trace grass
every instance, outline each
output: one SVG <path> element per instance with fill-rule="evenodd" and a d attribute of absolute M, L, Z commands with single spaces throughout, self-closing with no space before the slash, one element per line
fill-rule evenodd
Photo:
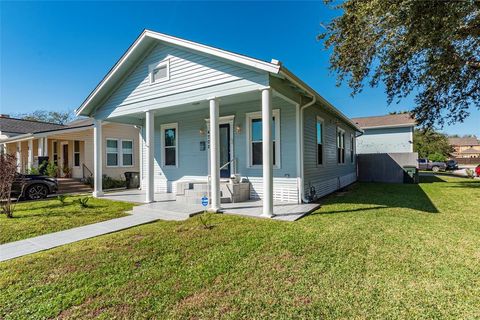
<path fill-rule="evenodd" d="M 47 200 L 37 201 L 19 202 L 14 213 L 14 218 L 7 218 L 4 214 L 0 215 L 0 244 L 24 239 L 40 235 L 98 222 L 107 220 L 118 217 L 125 216 L 125 211 L 132 209 L 132 204 L 91 198 L 88 202 L 88 207 L 84 208 L 77 202 L 79 198 L 83 198 L 86 196 L 70 196 L 66 198 L 64 206 L 60 201 L 55 198 L 50 198 Z"/>
<path fill-rule="evenodd" d="M 472 319 L 480 317 L 480 191 L 480 182 L 459 178 L 430 176 L 419 185 L 356 184 L 345 192 L 333 195 L 323 201 L 322 208 L 310 216 L 293 223 L 215 214 L 211 231 L 200 227 L 199 216 L 183 222 L 157 222 L 9 261 L 0 264 L 1 319 L 47 318 L 56 317 L 63 319 L 84 318 L 168 319 L 259 318 L 380 319 Z"/>

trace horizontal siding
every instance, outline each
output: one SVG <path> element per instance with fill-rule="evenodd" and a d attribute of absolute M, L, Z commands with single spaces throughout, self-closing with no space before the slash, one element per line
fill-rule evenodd
<path fill-rule="evenodd" d="M 297 203 L 299 195 L 298 184 L 298 179 L 294 178 L 274 178 L 273 197 L 274 201 L 280 201 L 284 202 Z M 263 177 L 250 177 L 249 180 L 251 184 L 250 193 L 250 199 L 254 200 L 263 199 L 264 192 L 263 191 Z"/>
<path fill-rule="evenodd" d="M 402 127 L 400 128 L 390 128 L 366 129 L 363 135 L 358 138 L 357 145 L 357 154 L 368 153 L 390 153 L 409 152 L 413 152 L 413 127 Z"/>
<path fill-rule="evenodd" d="M 265 84 L 267 75 L 217 58 L 213 58 L 176 47 L 164 44 L 157 44 L 130 73 L 113 92 L 100 108 L 99 114 L 108 114 L 114 111 L 118 113 L 124 109 L 129 110 L 139 102 L 151 100 L 221 84 L 245 80 L 249 80 L 254 83 Z M 170 80 L 156 84 L 149 84 L 149 65 L 157 63 L 166 59 L 170 61 Z"/>
<path fill-rule="evenodd" d="M 353 163 L 351 162 L 350 151 L 350 135 L 355 132 L 344 123 L 332 115 L 323 111 L 317 104 L 315 106 L 305 109 L 304 114 L 304 180 L 305 196 L 309 195 L 311 187 L 314 187 L 316 196 L 323 196 L 356 181 L 356 173 L 355 154 Z M 316 124 L 317 116 L 321 117 L 324 122 L 324 165 L 317 165 Z M 345 131 L 345 164 L 337 164 L 336 138 L 337 126 Z"/>
<path fill-rule="evenodd" d="M 155 147 L 154 174 L 154 187 L 156 192 L 171 192 L 175 190 L 176 182 L 187 179 L 204 179 L 208 174 L 208 149 L 201 152 L 199 146 L 201 141 L 206 141 L 208 137 L 199 135 L 200 128 L 206 129 L 206 120 L 209 116 L 208 109 L 191 112 L 187 112 L 155 117 L 154 143 Z M 275 200 L 298 202 L 298 195 L 296 173 L 296 161 L 295 152 L 291 152 L 296 149 L 295 126 L 295 107 L 277 97 L 272 98 L 273 109 L 280 109 L 281 126 L 280 130 L 281 142 L 281 167 L 273 170 L 275 181 L 288 181 L 288 183 L 275 184 Z M 237 161 L 237 170 L 240 175 L 252 181 L 252 197 L 257 198 L 262 195 L 261 184 L 262 170 L 248 168 L 246 152 L 247 144 L 246 138 L 247 127 L 245 113 L 261 111 L 261 102 L 258 100 L 244 103 L 225 105 L 219 104 L 220 116 L 234 116 L 234 128 L 238 125 L 241 129 L 240 133 L 234 133 L 233 140 L 233 152 Z M 178 123 L 178 152 L 179 162 L 178 167 L 161 167 L 161 125 L 168 123 Z M 142 179 L 144 188 L 146 182 L 145 177 L 146 155 L 144 147 L 142 151 L 143 166 Z M 142 130 L 142 142 L 144 145 L 144 130 Z"/>

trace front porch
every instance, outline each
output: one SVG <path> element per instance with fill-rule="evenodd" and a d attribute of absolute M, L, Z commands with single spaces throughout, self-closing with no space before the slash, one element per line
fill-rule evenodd
<path fill-rule="evenodd" d="M 154 202 L 134 207 L 134 213 L 158 213 L 164 215 L 164 220 L 183 220 L 196 214 L 203 212 L 205 208 L 201 204 L 193 205 L 177 201 L 175 193 L 154 193 Z M 271 219 L 286 221 L 295 221 L 299 219 L 320 207 L 318 203 L 301 204 L 273 201 L 274 215 Z M 234 203 L 222 203 L 223 214 L 229 214 L 238 215 L 261 218 L 266 218 L 263 214 L 263 202 L 260 200 L 249 200 L 249 201 Z M 131 189 L 115 192 L 105 193 L 103 198 L 120 201 L 139 203 L 144 203 L 146 195 L 146 191 L 142 190 Z"/>

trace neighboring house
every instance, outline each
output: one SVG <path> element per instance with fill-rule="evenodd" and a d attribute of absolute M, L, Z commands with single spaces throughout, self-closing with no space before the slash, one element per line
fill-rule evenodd
<path fill-rule="evenodd" d="M 454 137 L 448 138 L 449 143 L 454 149 L 453 156 L 457 158 L 480 158 L 480 140 L 476 139 L 478 138 L 474 136 L 473 137 L 455 138 Z"/>
<path fill-rule="evenodd" d="M 357 154 L 374 153 L 398 153 L 413 152 L 413 134 L 416 121 L 407 113 L 395 114 L 380 116 L 353 118 L 351 120 L 364 131 L 363 135 L 357 138 Z"/>
<path fill-rule="evenodd" d="M 298 203 L 306 199 L 314 187 L 317 196 L 324 195 L 356 181 L 355 156 L 355 136 L 360 130 L 355 124 L 277 61 L 267 62 L 159 33 L 145 30 L 135 41 L 78 109 L 76 114 L 95 118 L 97 149 L 102 145 L 100 124 L 104 121 L 123 123 L 141 126 L 142 171 L 141 180 L 146 202 L 152 202 L 154 192 L 183 192 L 184 182 L 207 182 L 207 176 L 211 175 L 211 210 L 220 208 L 222 178 L 236 174 L 250 183 L 250 198 L 262 198 L 264 216 L 271 216 L 273 199 Z M 96 151 L 96 167 L 101 165 L 101 153 Z M 101 185 L 97 184 L 93 195 L 102 195 Z M 97 172 L 97 181 L 101 172 Z"/>
<path fill-rule="evenodd" d="M 61 125 L 43 122 L 1 117 L 0 126 L 2 133 L 7 132 L 7 138 L 0 139 L 0 143 L 6 153 L 17 155 L 18 171 L 24 173 L 33 167 L 38 167 L 39 157 L 48 157 L 49 162 L 58 164 L 60 176 L 65 176 L 66 167 L 73 178 L 86 178 L 93 174 L 93 125 L 91 119 L 78 119 L 66 125 Z M 107 160 L 103 168 L 103 173 L 114 178 L 122 178 L 125 171 L 139 171 L 139 130 L 131 125 L 104 122 L 103 127 L 103 151 Z"/>

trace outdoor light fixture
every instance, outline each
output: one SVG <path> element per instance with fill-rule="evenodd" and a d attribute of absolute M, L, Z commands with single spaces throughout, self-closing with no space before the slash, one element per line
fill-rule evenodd
<path fill-rule="evenodd" d="M 235 130 L 236 134 L 240 134 L 242 130 L 241 126 L 239 125 L 238 124 L 235 128 Z"/>
<path fill-rule="evenodd" d="M 200 136 L 204 136 L 205 134 L 205 129 L 204 128 L 200 128 L 199 131 Z"/>

